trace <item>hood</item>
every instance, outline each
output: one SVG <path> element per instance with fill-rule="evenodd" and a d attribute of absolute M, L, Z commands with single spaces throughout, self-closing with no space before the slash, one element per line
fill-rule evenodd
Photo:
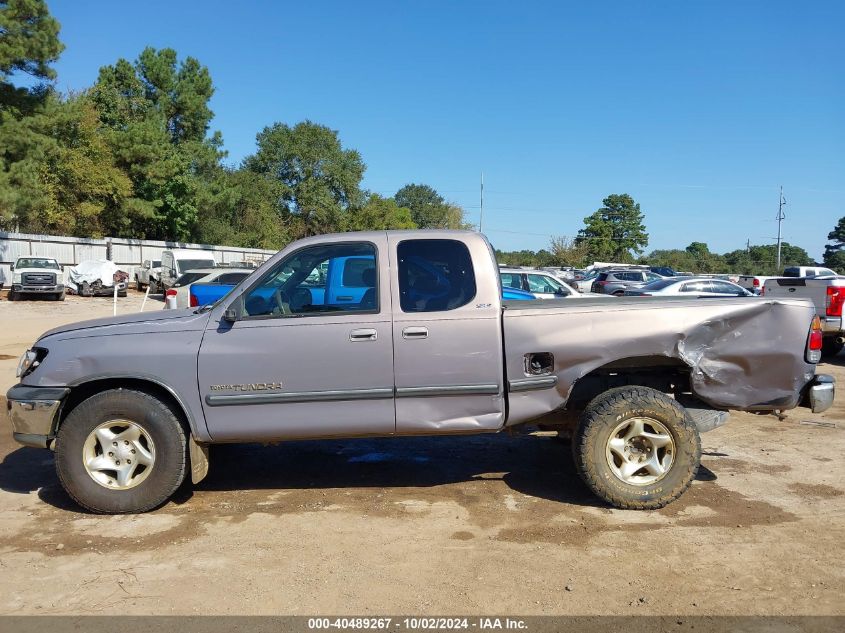
<path fill-rule="evenodd" d="M 168 310 L 164 309 L 153 312 L 143 312 L 77 322 L 57 327 L 46 332 L 39 337 L 38 342 L 48 337 L 55 337 L 60 339 L 93 336 L 136 334 L 146 333 L 200 330 L 204 329 L 208 320 L 210 311 L 196 314 L 194 308 L 179 310 Z"/>

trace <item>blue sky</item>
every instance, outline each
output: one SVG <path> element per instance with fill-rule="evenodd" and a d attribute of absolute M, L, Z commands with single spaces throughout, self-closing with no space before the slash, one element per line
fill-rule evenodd
<path fill-rule="evenodd" d="M 368 166 L 363 186 L 389 196 L 407 182 L 425 182 L 467 210 L 469 219 L 477 222 L 480 172 L 485 179 L 485 232 L 499 249 L 546 247 L 550 235 L 574 235 L 607 194 L 628 192 L 642 205 L 651 239 L 648 249 L 682 247 L 701 240 L 718 252 L 774 241 L 779 184 L 787 196 L 785 239 L 820 259 L 827 234 L 845 212 L 845 54 L 841 28 L 845 18 L 844 2 L 595 2 L 274 2 L 50 0 L 51 12 L 60 20 L 66 49 L 57 65 L 59 89 L 85 89 L 96 79 L 98 68 L 122 57 L 134 59 L 144 46 L 174 47 L 182 57 L 192 55 L 209 67 L 215 85 L 213 129 L 221 130 L 233 164 L 253 151 L 256 132 L 268 124 L 309 119 L 339 130 L 343 145 L 359 150 Z"/>

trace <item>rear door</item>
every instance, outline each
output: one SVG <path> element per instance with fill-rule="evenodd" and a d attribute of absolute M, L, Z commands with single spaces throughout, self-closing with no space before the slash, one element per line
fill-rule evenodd
<path fill-rule="evenodd" d="M 472 248 L 458 239 L 426 238 L 403 238 L 401 234 L 389 234 L 391 256 L 398 278 L 392 288 L 393 310 L 394 365 L 396 393 L 396 429 L 398 434 L 454 433 L 500 429 L 504 422 L 503 362 L 498 273 L 485 242 L 472 240 Z"/>
<path fill-rule="evenodd" d="M 351 237 L 324 242 L 314 238 L 282 257 L 239 295 L 215 310 L 202 342 L 198 360 L 198 386 L 209 432 L 215 441 L 259 440 L 367 435 L 391 435 L 395 430 L 393 375 L 393 350 L 386 236 L 381 234 L 364 240 Z M 368 257 L 373 287 L 356 303 L 340 306 L 313 301 L 312 282 L 335 258 Z M 231 324 L 219 317 L 232 304 L 240 310 L 240 318 Z"/>

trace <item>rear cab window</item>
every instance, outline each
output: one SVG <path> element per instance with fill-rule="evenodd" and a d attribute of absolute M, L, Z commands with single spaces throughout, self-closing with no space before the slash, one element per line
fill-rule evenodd
<path fill-rule="evenodd" d="M 401 310 L 407 313 L 436 312 L 452 310 L 468 304 L 476 295 L 475 275 L 469 250 L 463 242 L 447 239 L 404 240 L 397 245 L 398 267 L 398 278 Z"/>

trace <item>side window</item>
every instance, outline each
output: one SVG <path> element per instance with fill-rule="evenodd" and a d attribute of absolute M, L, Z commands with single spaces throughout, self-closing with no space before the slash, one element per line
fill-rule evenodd
<path fill-rule="evenodd" d="M 375 247 L 371 244 L 361 243 L 342 243 L 310 246 L 293 253 L 274 266 L 244 298 L 243 309 L 246 317 L 291 316 L 309 316 L 355 312 L 378 312 L 378 285 Z M 356 284 L 354 293 L 343 292 L 343 297 L 332 291 L 344 285 L 348 263 L 355 261 L 355 274 L 347 280 Z"/>
<path fill-rule="evenodd" d="M 552 279 L 544 275 L 532 274 L 528 274 L 527 278 L 529 289 L 532 292 L 551 294 L 559 293 L 562 294 L 570 294 L 563 289 L 563 284 Z"/>
<path fill-rule="evenodd" d="M 475 297 L 476 291 L 475 277 L 469 252 L 465 244 L 457 240 L 432 239 L 430 240 L 407 240 L 399 243 L 397 248 L 400 303 L 403 312 L 434 312 L 452 310 L 467 304 Z"/>
<path fill-rule="evenodd" d="M 521 279 L 521 275 L 516 273 L 501 273 L 500 275 L 503 287 L 519 289 L 522 290 Z"/>
<path fill-rule="evenodd" d="M 739 295 L 740 289 L 730 284 L 723 281 L 715 280 L 711 282 L 712 286 L 712 291 L 728 295 Z"/>

